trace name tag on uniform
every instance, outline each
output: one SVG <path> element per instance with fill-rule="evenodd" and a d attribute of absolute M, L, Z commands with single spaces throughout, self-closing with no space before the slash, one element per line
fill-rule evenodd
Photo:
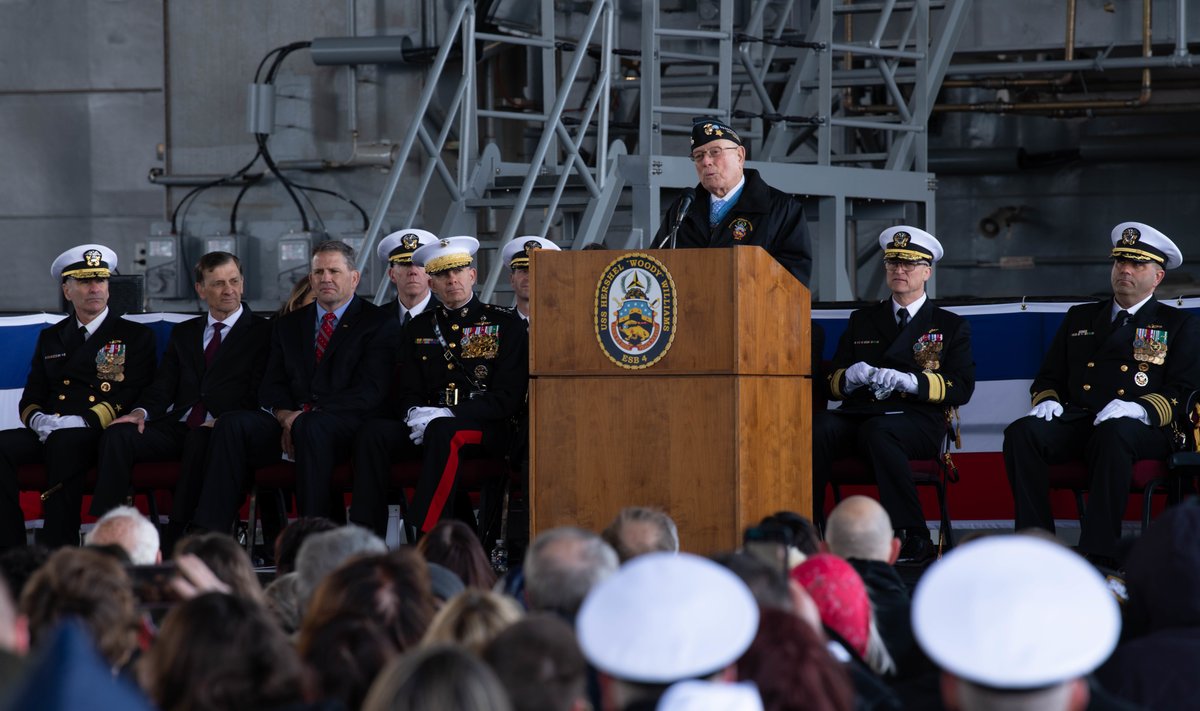
<path fill-rule="evenodd" d="M 66 357 L 67 353 L 63 352 L 65 353 L 47 354 L 43 356 L 43 360 L 49 360 L 61 358 Z"/>

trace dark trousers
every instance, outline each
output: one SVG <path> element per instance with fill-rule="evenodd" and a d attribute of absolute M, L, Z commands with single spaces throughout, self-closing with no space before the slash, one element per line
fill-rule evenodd
<path fill-rule="evenodd" d="M 409 437 L 410 429 L 401 419 L 373 419 L 364 422 L 355 437 L 353 461 L 354 467 L 353 493 L 349 514 L 350 521 L 374 531 L 381 537 L 386 536 L 388 495 L 390 488 L 390 473 L 392 464 L 399 461 L 416 460 L 422 456 L 419 446 L 412 443 Z"/>
<path fill-rule="evenodd" d="M 422 446 L 424 450 L 421 477 L 409 512 L 413 525 L 421 532 L 429 532 L 441 518 L 452 515 L 458 483 L 459 465 L 464 456 L 502 456 L 507 453 L 510 442 L 510 428 L 505 421 L 487 421 L 456 417 L 433 419 L 426 428 Z"/>
<path fill-rule="evenodd" d="M 62 429 L 52 432 L 43 445 L 31 429 L 15 429 L 0 431 L 0 519 L 0 549 L 25 544 L 24 516 L 20 507 L 17 468 L 26 464 L 43 463 L 50 489 L 60 483 L 64 485 L 43 503 L 44 526 L 39 541 L 48 546 L 78 545 L 81 519 L 81 508 L 87 471 L 95 464 L 102 430 L 87 427 Z"/>
<path fill-rule="evenodd" d="M 197 524 L 207 529 L 225 531 L 231 529 L 246 489 L 246 480 L 253 470 L 278 461 L 281 455 L 281 428 L 274 416 L 263 411 L 241 411 L 226 414 L 217 419 L 209 447 L 208 465 L 194 519 Z M 334 504 L 331 488 L 334 467 L 349 457 L 353 435 L 361 423 L 360 418 L 319 411 L 301 413 L 293 422 L 292 433 L 295 461 L 297 509 L 301 516 L 334 517 Z"/>
<path fill-rule="evenodd" d="M 834 411 L 815 412 L 812 429 L 813 451 L 813 505 L 815 515 L 823 518 L 825 488 L 829 480 L 832 461 L 853 456 L 865 460 L 876 479 L 881 504 L 887 512 L 895 529 L 926 528 L 925 520 L 908 463 L 909 459 L 930 459 L 936 457 L 944 431 L 941 424 L 924 417 L 905 414 L 862 416 Z"/>
<path fill-rule="evenodd" d="M 1171 451 L 1169 431 L 1151 427 L 1130 418 L 1114 418 L 1093 426 L 1094 413 L 1069 412 L 1048 422 L 1040 418 L 1027 416 L 1017 420 L 1006 428 L 1003 447 L 1004 462 L 1014 497 L 1016 529 L 1039 527 L 1054 532 L 1054 522 L 1050 504 L 1048 465 L 1083 459 L 1089 471 L 1087 511 L 1081 525 L 1080 552 L 1112 557 L 1117 554 L 1122 519 L 1127 505 L 1134 461 L 1141 459 L 1165 459 Z"/>
<path fill-rule="evenodd" d="M 208 445 L 213 431 L 212 427 L 189 428 L 185 423 L 178 421 L 159 421 L 145 424 L 144 431 L 139 433 L 136 425 L 124 423 L 110 426 L 101 438 L 98 463 L 98 479 L 90 510 L 92 516 L 99 516 L 124 502 L 129 492 L 132 469 L 135 463 L 161 461 L 180 461 L 179 478 L 174 489 L 170 519 L 173 526 L 178 527 L 189 522 L 195 510 L 202 486 Z"/>

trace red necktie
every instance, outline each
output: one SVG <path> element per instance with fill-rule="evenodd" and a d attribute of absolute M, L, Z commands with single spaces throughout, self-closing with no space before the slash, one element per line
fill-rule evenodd
<path fill-rule="evenodd" d="M 335 317 L 334 313 L 330 312 L 324 315 L 322 321 L 320 329 L 316 338 L 315 355 L 317 363 L 320 363 L 331 339 L 334 331 L 334 323 Z"/>
<path fill-rule="evenodd" d="M 217 351 L 221 343 L 221 330 L 225 327 L 225 323 L 215 322 L 213 326 L 213 335 L 204 351 L 206 370 L 211 367 Z M 187 427 L 194 429 L 202 425 L 206 420 L 207 412 L 202 401 L 198 401 L 192 408 L 186 420 Z"/>

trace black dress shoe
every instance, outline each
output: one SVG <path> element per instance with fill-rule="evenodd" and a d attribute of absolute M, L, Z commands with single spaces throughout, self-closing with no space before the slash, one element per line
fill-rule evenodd
<path fill-rule="evenodd" d="M 933 560 L 936 555 L 936 549 L 929 535 L 911 534 L 906 536 L 902 544 L 896 564 L 909 565 L 923 565 Z"/>

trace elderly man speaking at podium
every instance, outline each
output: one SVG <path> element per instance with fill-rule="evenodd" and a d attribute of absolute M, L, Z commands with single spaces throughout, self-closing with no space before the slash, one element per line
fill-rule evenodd
<path fill-rule="evenodd" d="M 668 209 L 653 242 L 656 247 L 727 247 L 737 245 L 754 245 L 762 247 L 803 284 L 808 285 L 812 266 L 812 257 L 803 205 L 792 196 L 767 185 L 756 170 L 745 169 L 746 151 L 741 138 L 731 127 L 715 119 L 696 118 L 691 135 L 691 157 L 701 184 L 686 190 Z"/>

